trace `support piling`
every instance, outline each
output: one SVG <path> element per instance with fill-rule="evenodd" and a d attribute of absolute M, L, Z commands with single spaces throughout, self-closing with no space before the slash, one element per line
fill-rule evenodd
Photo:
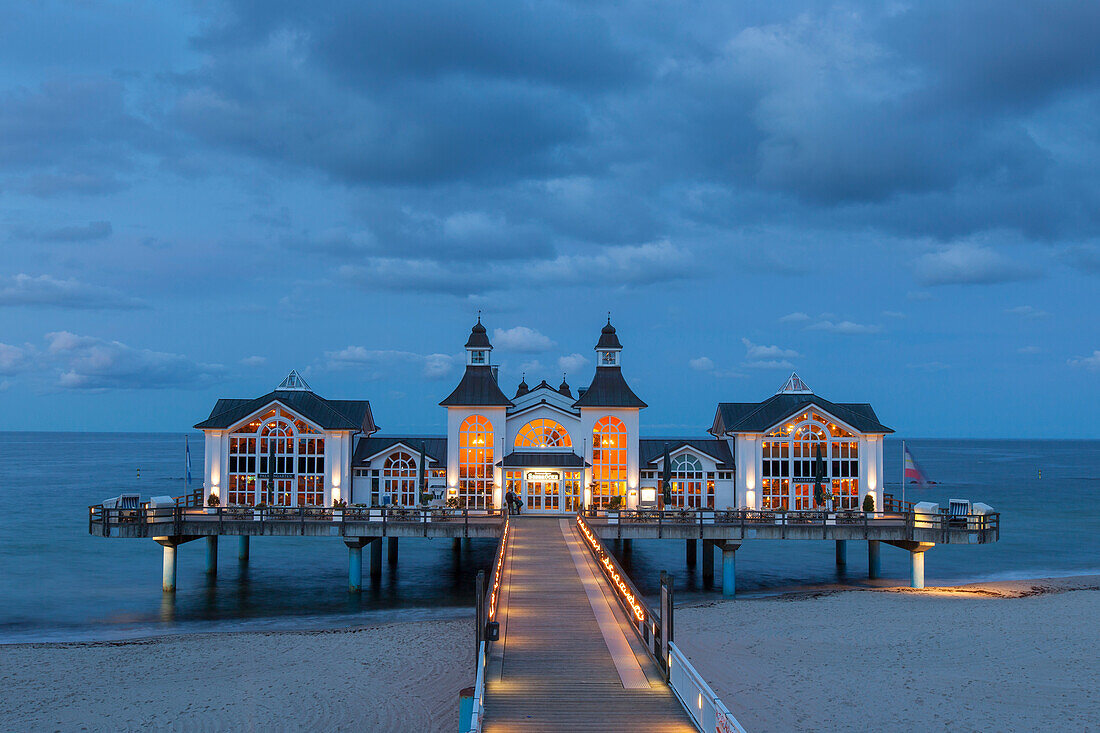
<path fill-rule="evenodd" d="M 686 548 L 686 559 L 687 567 L 692 568 L 696 567 L 697 551 L 697 541 L 693 539 L 685 540 Z"/>
<path fill-rule="evenodd" d="M 734 597 L 736 590 L 736 571 L 735 560 L 736 552 L 740 545 L 727 543 L 722 546 L 722 585 L 724 597 Z"/>
<path fill-rule="evenodd" d="M 389 537 L 388 540 L 387 556 L 388 564 L 391 566 L 396 566 L 398 562 L 399 551 L 398 546 L 399 541 L 397 537 Z"/>
<path fill-rule="evenodd" d="M 835 553 L 836 566 L 840 567 L 845 567 L 847 563 L 847 544 L 846 540 L 836 540 L 835 543 L 836 546 Z"/>
<path fill-rule="evenodd" d="M 213 535 L 206 538 L 206 566 L 205 571 L 208 576 L 216 576 L 217 572 L 218 548 L 218 535 Z"/>
<path fill-rule="evenodd" d="M 247 563 L 249 561 L 250 553 L 250 537 L 246 535 L 239 536 L 238 549 L 238 560 L 243 563 Z"/>
<path fill-rule="evenodd" d="M 702 574 L 705 583 L 713 583 L 714 577 L 715 542 L 712 540 L 702 540 Z"/>
<path fill-rule="evenodd" d="M 162 588 L 165 593 L 174 593 L 176 589 L 177 557 L 177 546 L 170 544 L 163 544 L 163 553 Z"/>
<path fill-rule="evenodd" d="M 376 538 L 370 541 L 370 572 L 372 580 L 381 576 L 382 556 L 382 538 Z"/>
<path fill-rule="evenodd" d="M 868 540 L 868 577 L 875 580 L 881 576 L 880 544 L 878 540 Z"/>

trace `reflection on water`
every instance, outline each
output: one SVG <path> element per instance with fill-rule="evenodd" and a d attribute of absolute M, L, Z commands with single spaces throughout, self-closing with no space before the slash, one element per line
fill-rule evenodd
<path fill-rule="evenodd" d="M 239 562 L 237 540 L 222 540 L 217 578 L 205 575 L 205 545 L 199 540 L 179 547 L 176 595 L 161 593 L 161 548 L 150 540 L 112 540 L 88 536 L 86 506 L 126 490 L 143 494 L 182 494 L 182 435 L 0 433 L 0 497 L 6 506 L 26 506 L 26 497 L 48 494 L 49 515 L 14 512 L 0 514 L 0 641 L 124 637 L 163 633 L 315 627 L 387 622 L 404 618 L 444 618 L 471 614 L 475 572 L 491 568 L 495 540 L 473 540 L 454 550 L 451 540 L 401 539 L 398 565 L 384 564 L 380 578 L 365 578 L 362 594 L 347 593 L 348 550 L 340 539 L 253 537 L 249 562 Z M 953 496 L 985 501 L 1004 513 L 1001 543 L 975 547 L 943 546 L 928 552 L 928 583 L 1100 572 L 1091 539 L 1100 531 L 1100 517 L 1090 496 L 1099 488 L 1100 442 L 908 441 L 925 468 L 941 484 L 908 497 L 944 502 Z M 835 584 L 866 584 L 866 544 L 849 542 L 847 567 L 837 569 L 832 542 L 747 541 L 737 553 L 738 594 L 772 593 Z M 717 597 L 721 589 L 704 583 L 700 542 L 696 567 L 688 568 L 683 542 L 635 540 L 632 553 L 619 557 L 644 594 L 656 594 L 660 570 L 674 574 L 679 600 Z M 904 581 L 908 575 L 907 553 L 882 547 L 883 583 Z M 897 442 L 887 442 L 887 476 L 897 472 Z M 192 438 L 193 466 L 202 466 L 201 439 Z"/>

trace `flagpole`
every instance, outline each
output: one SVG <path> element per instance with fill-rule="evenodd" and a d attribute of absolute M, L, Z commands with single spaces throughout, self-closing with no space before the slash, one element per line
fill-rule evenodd
<path fill-rule="evenodd" d="M 906 451 L 905 442 L 903 439 L 901 444 L 902 450 L 901 471 L 902 491 L 902 504 L 903 514 L 906 510 L 905 497 L 906 496 L 905 475 Z"/>

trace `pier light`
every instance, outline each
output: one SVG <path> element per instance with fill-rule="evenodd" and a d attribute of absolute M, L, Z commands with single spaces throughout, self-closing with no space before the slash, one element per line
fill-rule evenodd
<path fill-rule="evenodd" d="M 756 502 L 755 491 L 750 489 L 746 491 L 746 505 L 750 508 L 755 508 Z"/>

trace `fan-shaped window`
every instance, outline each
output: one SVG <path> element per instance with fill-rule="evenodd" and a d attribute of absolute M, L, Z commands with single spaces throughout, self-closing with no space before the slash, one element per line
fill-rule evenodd
<path fill-rule="evenodd" d="M 837 509 L 858 509 L 859 489 L 859 438 L 826 416 L 815 412 L 808 411 L 795 416 L 769 433 L 762 444 L 762 489 L 763 507 L 767 509 L 812 509 L 815 505 L 812 488 L 817 480 L 817 456 L 821 457 L 824 488 L 833 496 L 832 508 Z"/>
<path fill-rule="evenodd" d="M 459 501 L 465 506 L 472 509 L 484 509 L 492 507 L 492 493 L 494 486 L 494 433 L 492 425 L 485 416 L 471 415 L 462 422 L 459 432 L 459 476 L 457 489 Z"/>
<path fill-rule="evenodd" d="M 550 419 L 537 419 L 529 422 L 521 429 L 515 440 L 515 448 L 572 448 L 571 440 L 567 430 L 559 423 Z"/>

